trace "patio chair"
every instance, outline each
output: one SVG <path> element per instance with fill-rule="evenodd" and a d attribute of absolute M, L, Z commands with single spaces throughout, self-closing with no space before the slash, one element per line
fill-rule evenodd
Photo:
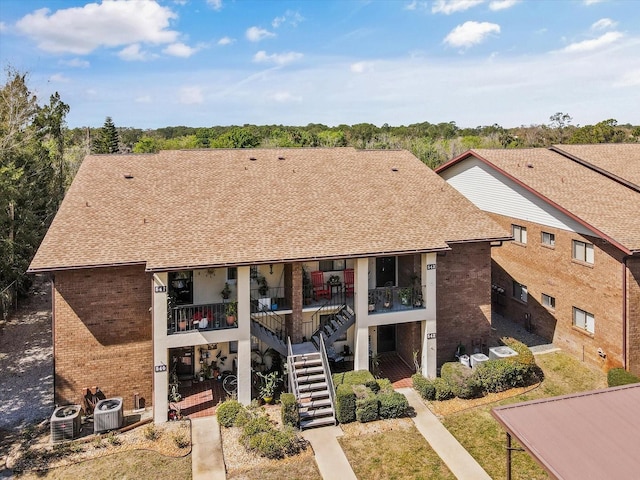
<path fill-rule="evenodd" d="M 344 276 L 345 294 L 348 296 L 352 296 L 354 293 L 354 270 L 352 269 L 345 269 L 344 272 Z"/>
<path fill-rule="evenodd" d="M 331 295 L 330 290 L 326 283 L 324 279 L 324 272 L 320 271 L 311 272 L 311 274 L 314 298 L 317 300 L 323 298 L 330 299 Z"/>

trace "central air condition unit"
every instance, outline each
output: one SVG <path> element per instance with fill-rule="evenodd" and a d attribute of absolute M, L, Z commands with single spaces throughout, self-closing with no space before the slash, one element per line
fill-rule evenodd
<path fill-rule="evenodd" d="M 478 353 L 471 355 L 470 358 L 471 367 L 474 368 L 481 363 L 488 361 L 490 359 L 484 354 L 481 353 Z"/>
<path fill-rule="evenodd" d="M 507 346 L 500 346 L 498 347 L 494 347 L 489 349 L 489 358 L 493 360 L 496 359 L 501 359 L 519 355 L 518 353 L 511 348 Z"/>
<path fill-rule="evenodd" d="M 81 405 L 64 405 L 66 406 L 57 407 L 52 414 L 50 421 L 51 441 L 56 442 L 73 439 L 79 436 L 81 428 L 81 418 L 80 414 L 81 410 Z"/>
<path fill-rule="evenodd" d="M 120 428 L 124 424 L 123 407 L 123 401 L 122 397 L 115 397 L 102 400 L 97 403 L 94 410 L 94 433 L 99 433 Z"/>

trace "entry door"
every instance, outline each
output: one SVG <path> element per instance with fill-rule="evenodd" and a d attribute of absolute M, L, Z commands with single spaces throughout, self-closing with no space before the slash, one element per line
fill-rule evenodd
<path fill-rule="evenodd" d="M 388 352 L 392 352 L 396 351 L 396 325 L 378 325 L 377 328 L 377 354 Z"/>
<path fill-rule="evenodd" d="M 179 378 L 188 378 L 193 376 L 194 372 L 194 347 L 184 347 L 182 348 L 176 348 L 171 350 L 172 368 L 175 364 L 176 372 Z"/>
<path fill-rule="evenodd" d="M 376 260 L 376 287 L 392 286 L 396 286 L 396 257 L 378 257 Z"/>

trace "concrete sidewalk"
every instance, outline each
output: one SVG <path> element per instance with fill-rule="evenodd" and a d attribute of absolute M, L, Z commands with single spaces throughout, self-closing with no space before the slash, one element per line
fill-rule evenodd
<path fill-rule="evenodd" d="M 226 472 L 222 449 L 222 443 L 219 425 L 215 416 L 208 416 L 206 417 L 191 419 L 192 437 L 192 480 L 226 480 Z"/>
<path fill-rule="evenodd" d="M 418 393 L 412 388 L 402 388 L 397 390 L 406 396 L 410 405 L 414 410 L 416 415 L 413 420 L 418 430 L 455 476 L 460 480 L 491 480 L 491 478 L 477 462 L 460 444 L 455 438 L 442 424 L 438 419 L 424 404 Z"/>
<path fill-rule="evenodd" d="M 338 442 L 337 437 L 343 435 L 342 429 L 337 426 L 332 426 L 306 430 L 302 432 L 303 437 L 309 441 L 313 448 L 317 465 L 323 479 L 330 480 L 340 479 L 341 480 L 357 480 L 357 479 L 341 447 Z"/>

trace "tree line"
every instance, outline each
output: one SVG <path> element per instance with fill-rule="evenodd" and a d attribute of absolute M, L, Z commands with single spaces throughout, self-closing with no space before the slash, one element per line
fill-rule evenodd
<path fill-rule="evenodd" d="M 70 109 L 56 92 L 44 104 L 28 89 L 28 75 L 8 67 L 6 73 L 6 82 L 0 89 L 0 248 L 0 290 L 14 282 L 23 293 L 30 285 L 25 272 L 82 160 L 87 154 L 150 153 L 171 149 L 281 147 L 337 147 L 350 146 L 363 149 L 407 149 L 432 169 L 470 148 L 508 148 L 545 147 L 558 143 L 612 143 L 640 141 L 640 126 L 621 125 L 614 119 L 605 120 L 594 125 L 574 126 L 570 114 L 559 112 L 550 116 L 548 124 L 505 128 L 497 124 L 467 128 L 458 127 L 455 122 L 430 123 L 426 122 L 397 126 L 385 124 L 380 127 L 369 123 L 331 126 L 311 123 L 305 126 L 257 125 L 198 127 L 175 126 L 153 129 L 117 127 L 111 117 L 106 117 L 104 125 L 98 128 L 67 128 L 66 117 Z"/>

